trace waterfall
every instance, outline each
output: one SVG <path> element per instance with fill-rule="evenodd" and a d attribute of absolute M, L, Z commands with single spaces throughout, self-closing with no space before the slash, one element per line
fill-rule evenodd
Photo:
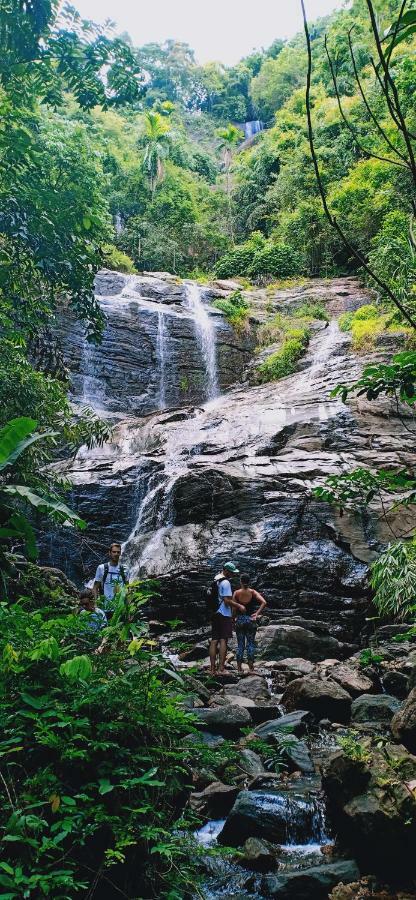
<path fill-rule="evenodd" d="M 121 234 L 121 233 L 123 229 L 123 221 L 121 217 L 120 213 L 116 213 L 114 217 L 114 227 L 117 235 Z"/>
<path fill-rule="evenodd" d="M 259 120 L 252 120 L 254 121 L 244 122 L 243 128 L 246 140 L 250 139 L 259 132 L 263 130 L 264 124 Z"/>
<path fill-rule="evenodd" d="M 96 371 L 95 362 L 95 355 L 97 348 L 84 337 L 82 351 L 80 371 L 82 375 L 82 391 L 80 401 L 82 405 L 88 406 L 97 411 L 101 411 L 105 402 L 105 391 L 102 380 Z"/>
<path fill-rule="evenodd" d="M 201 297 L 201 291 L 198 285 L 193 282 L 186 282 L 186 307 L 193 312 L 197 342 L 199 346 L 203 361 L 207 380 L 207 399 L 213 399 L 219 392 L 217 371 L 216 354 L 215 328 L 205 306 L 203 305 Z"/>
<path fill-rule="evenodd" d="M 158 310 L 158 328 L 157 335 L 156 352 L 158 364 L 159 378 L 159 408 L 162 409 L 166 406 L 165 371 L 166 357 L 166 332 L 164 312 L 163 310 Z"/>

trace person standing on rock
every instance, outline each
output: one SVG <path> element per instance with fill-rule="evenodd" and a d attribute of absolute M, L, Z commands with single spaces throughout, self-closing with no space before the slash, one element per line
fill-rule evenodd
<path fill-rule="evenodd" d="M 238 574 L 238 570 L 232 562 L 228 562 L 223 566 L 223 571 L 216 576 L 214 583 L 209 591 L 210 605 L 213 613 L 212 618 L 212 634 L 209 651 L 211 675 L 216 673 L 216 659 L 219 644 L 219 675 L 225 674 L 225 664 L 228 642 L 232 635 L 233 608 L 243 612 L 245 607 L 233 600 L 233 592 L 230 581 L 233 575 Z"/>
<path fill-rule="evenodd" d="M 242 674 L 242 665 L 245 649 L 247 649 L 247 660 L 250 673 L 254 671 L 255 644 L 255 640 L 257 628 L 257 620 L 261 615 L 263 610 L 267 604 L 263 596 L 253 588 L 250 588 L 250 576 L 242 573 L 240 579 L 241 585 L 240 589 L 234 591 L 233 602 L 243 610 L 236 615 L 236 632 L 238 648 L 237 651 L 237 662 L 238 672 Z"/>
<path fill-rule="evenodd" d="M 102 596 L 102 606 L 108 618 L 110 618 L 113 612 L 115 596 L 122 586 L 128 584 L 128 579 L 124 567 L 120 564 L 121 546 L 120 542 L 112 542 L 108 551 L 109 557 L 108 562 L 99 565 L 96 571 L 93 589 L 95 600 Z"/>

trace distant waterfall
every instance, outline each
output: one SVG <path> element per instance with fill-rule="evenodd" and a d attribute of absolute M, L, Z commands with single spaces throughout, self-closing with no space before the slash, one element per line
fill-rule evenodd
<path fill-rule="evenodd" d="M 244 123 L 243 128 L 246 140 L 250 139 L 263 130 L 264 124 L 259 120 L 249 121 Z"/>
<path fill-rule="evenodd" d="M 166 368 L 166 331 L 164 311 L 159 309 L 158 314 L 158 326 L 156 348 L 156 352 L 158 364 L 159 378 L 159 408 L 164 409 L 166 405 L 165 366 Z"/>
<path fill-rule="evenodd" d="M 193 312 L 194 318 L 196 336 L 202 357 L 206 373 L 207 381 L 207 399 L 212 399 L 219 394 L 216 357 L 216 351 L 215 328 L 209 315 L 201 299 L 201 292 L 199 286 L 193 282 L 186 282 L 186 307 Z"/>
<path fill-rule="evenodd" d="M 99 373 L 96 372 L 95 361 L 95 355 L 98 349 L 84 337 L 81 360 L 82 386 L 82 393 L 80 399 L 82 405 L 88 406 L 97 411 L 101 411 L 105 403 L 105 388 Z"/>

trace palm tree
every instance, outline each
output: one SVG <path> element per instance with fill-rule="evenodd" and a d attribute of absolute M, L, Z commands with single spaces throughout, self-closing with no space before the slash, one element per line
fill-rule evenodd
<path fill-rule="evenodd" d="M 164 171 L 164 160 L 169 156 L 169 149 L 172 137 L 172 133 L 169 126 L 169 122 L 159 112 L 147 111 L 144 117 L 144 132 L 142 140 L 144 147 L 143 169 L 148 180 L 153 202 L 155 191 L 159 182 L 163 179 Z"/>
<path fill-rule="evenodd" d="M 236 146 L 244 136 L 241 130 L 231 123 L 225 128 L 219 129 L 218 134 L 220 141 L 219 148 L 222 152 L 223 158 L 224 168 L 226 175 L 226 189 L 228 201 L 230 235 L 234 244 L 234 237 L 231 200 L 231 184 L 230 173 L 233 156 L 233 152 Z"/>

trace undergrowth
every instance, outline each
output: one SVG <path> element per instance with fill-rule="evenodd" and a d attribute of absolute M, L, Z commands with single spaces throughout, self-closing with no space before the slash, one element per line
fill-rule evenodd
<path fill-rule="evenodd" d="M 215 300 L 213 306 L 223 312 L 227 321 L 237 330 L 241 331 L 246 329 L 248 325 L 248 321 L 250 313 L 250 306 L 240 290 L 237 290 L 230 294 L 227 298 Z"/>
<path fill-rule="evenodd" d="M 58 609 L 53 617 L 48 596 L 35 606 L 32 598 L 0 604 L 0 778 L 2 787 L 0 888 L 2 897 L 67 899 L 84 892 L 106 898 L 167 897 L 174 900 L 192 895 L 195 887 L 194 848 L 185 836 L 186 824 L 182 813 L 190 788 L 190 771 L 196 750 L 183 739 L 192 730 L 192 718 L 181 707 L 185 686 L 158 651 L 140 617 L 140 609 L 149 595 L 141 586 L 121 592 L 116 611 L 102 641 L 89 631 L 87 617 L 76 616 L 71 609 Z"/>
<path fill-rule="evenodd" d="M 351 332 L 353 349 L 360 351 L 371 350 L 376 344 L 378 336 L 384 332 L 397 333 L 398 331 L 406 335 L 411 333 L 411 330 L 402 324 L 395 322 L 394 316 L 391 312 L 387 312 L 372 304 L 366 304 L 354 312 L 348 312 L 342 315 L 339 320 L 339 326 L 342 331 L 347 332 Z"/>

